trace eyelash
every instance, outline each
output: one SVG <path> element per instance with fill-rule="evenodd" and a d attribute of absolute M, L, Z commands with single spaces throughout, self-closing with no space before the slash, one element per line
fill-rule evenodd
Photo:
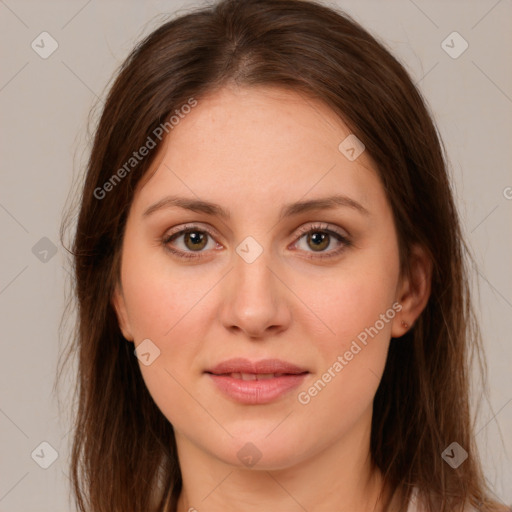
<path fill-rule="evenodd" d="M 326 259 L 335 257 L 341 254 L 344 250 L 352 245 L 350 239 L 338 232 L 328 229 L 328 225 L 315 224 L 300 229 L 298 235 L 297 242 L 306 234 L 317 232 L 325 233 L 336 238 L 342 245 L 340 248 L 328 253 L 315 253 L 311 256 L 307 256 L 308 259 Z M 161 240 L 166 250 L 178 257 L 184 259 L 194 259 L 202 257 L 202 252 L 192 252 L 177 250 L 170 247 L 169 243 L 180 236 L 193 232 L 206 233 L 214 240 L 214 233 L 207 228 L 203 228 L 195 225 L 187 225 L 179 231 L 167 235 Z"/>

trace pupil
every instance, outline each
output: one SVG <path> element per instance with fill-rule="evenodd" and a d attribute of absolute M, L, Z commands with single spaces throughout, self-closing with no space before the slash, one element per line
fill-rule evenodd
<path fill-rule="evenodd" d="M 187 241 L 192 241 L 192 243 L 197 245 L 191 247 L 196 249 L 198 248 L 197 244 L 202 244 L 200 243 L 205 241 L 202 239 L 205 239 L 204 234 L 196 232 L 191 232 L 186 234 Z M 204 242 L 199 248 L 199 249 L 203 248 L 204 244 Z"/>
<path fill-rule="evenodd" d="M 321 233 L 317 232 L 310 235 L 309 239 L 313 241 L 315 249 L 316 248 L 325 248 L 326 244 L 322 242 L 325 242 L 329 236 L 325 233 Z"/>

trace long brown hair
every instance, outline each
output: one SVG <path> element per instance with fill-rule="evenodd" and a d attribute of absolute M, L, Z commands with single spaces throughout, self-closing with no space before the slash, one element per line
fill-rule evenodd
<path fill-rule="evenodd" d="M 430 512 L 462 510 L 464 503 L 476 504 L 482 512 L 496 510 L 483 476 L 472 431 L 469 396 L 471 360 L 476 353 L 485 379 L 481 340 L 469 296 L 468 271 L 469 253 L 463 239 L 448 174 L 445 151 L 428 108 L 403 66 L 370 34 L 346 14 L 306 0 L 225 0 L 164 23 L 137 46 L 121 67 L 107 97 L 96 130 L 80 198 L 77 224 L 71 249 L 78 322 L 64 361 L 72 354 L 77 356 L 78 368 L 75 402 L 77 407 L 72 448 L 71 477 L 76 502 L 81 512 L 107 512 L 174 511 L 182 483 L 172 425 L 156 406 L 143 381 L 132 344 L 124 341 L 110 300 L 119 274 L 119 258 L 126 219 L 136 186 L 155 159 L 156 149 L 109 187 L 108 195 L 98 192 L 163 123 L 192 97 L 200 103 L 202 96 L 232 82 L 245 87 L 271 85 L 290 89 L 308 98 L 318 99 L 331 108 L 362 142 L 375 163 L 393 212 L 398 236 L 402 273 L 407 273 L 411 245 L 420 243 L 432 258 L 433 269 L 430 300 L 412 329 L 400 340 L 392 339 L 384 374 L 374 400 L 371 440 L 372 463 L 381 470 L 391 491 L 399 496 L 400 509 L 404 511 L 414 486 Z M 468 459 L 455 470 L 443 460 L 442 453 L 454 440 L 469 453 Z M 62 238 L 70 223 L 68 218 L 61 227 Z"/>

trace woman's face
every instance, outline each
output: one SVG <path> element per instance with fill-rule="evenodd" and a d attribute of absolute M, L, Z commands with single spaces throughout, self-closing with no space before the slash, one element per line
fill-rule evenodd
<path fill-rule="evenodd" d="M 139 364 L 145 383 L 156 404 L 174 427 L 181 456 L 187 447 L 230 464 L 278 469 L 295 465 L 351 438 L 355 447 L 368 440 L 373 399 L 384 368 L 390 337 L 404 334 L 401 320 L 411 324 L 414 319 L 407 312 L 406 282 L 400 280 L 398 244 L 391 209 L 370 158 L 350 137 L 350 132 L 325 105 L 295 93 L 274 88 L 226 88 L 202 100 L 175 124 L 148 175 L 155 173 L 137 190 L 128 217 L 122 250 L 121 285 L 113 298 L 124 336 L 138 347 Z"/>

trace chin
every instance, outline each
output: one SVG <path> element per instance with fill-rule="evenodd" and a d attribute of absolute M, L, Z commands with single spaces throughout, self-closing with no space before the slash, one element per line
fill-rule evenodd
<path fill-rule="evenodd" d="M 267 437 L 269 430 L 253 437 L 249 435 L 236 436 L 223 446 L 218 445 L 206 448 L 217 458 L 227 464 L 240 469 L 273 471 L 286 469 L 298 464 L 307 458 L 307 448 L 304 444 L 304 438 L 295 440 L 289 436 L 280 436 L 276 434 L 273 438 Z"/>

